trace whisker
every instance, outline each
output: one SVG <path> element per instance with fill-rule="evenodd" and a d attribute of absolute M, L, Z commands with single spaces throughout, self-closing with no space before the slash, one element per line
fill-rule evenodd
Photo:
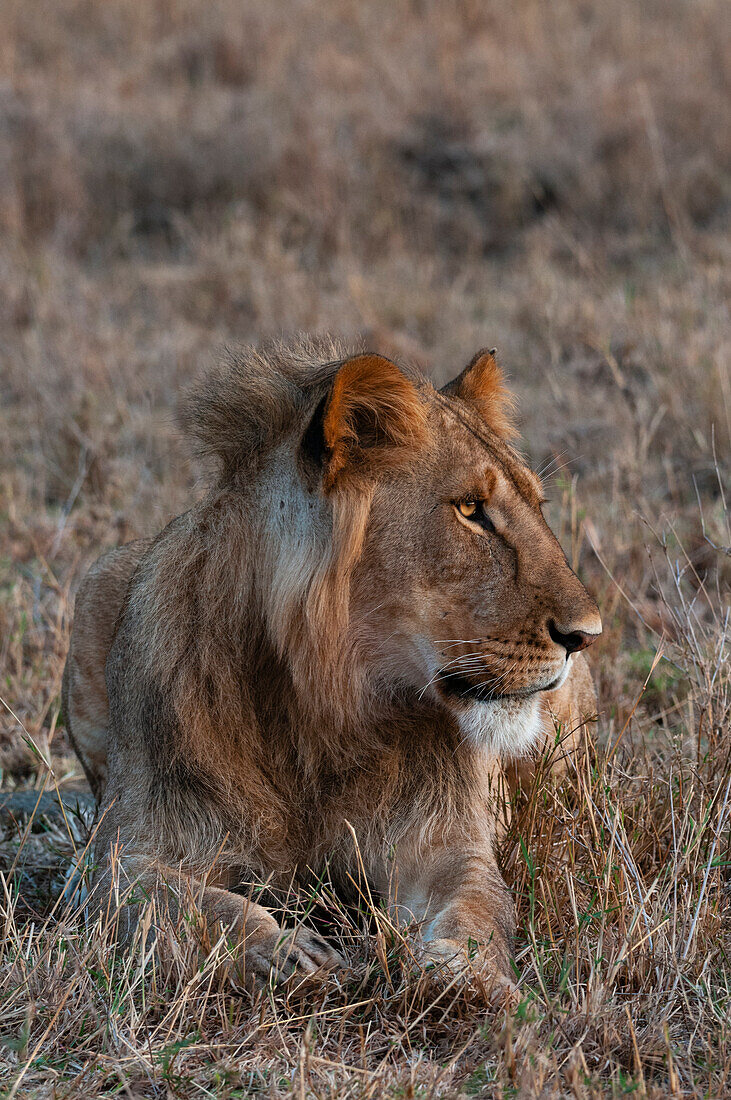
<path fill-rule="evenodd" d="M 541 478 L 550 476 L 550 474 L 555 473 L 555 469 L 551 471 L 551 467 L 557 467 L 557 465 L 562 463 L 565 465 L 564 461 L 569 453 L 565 450 L 556 455 L 554 455 L 548 459 L 540 469 L 536 471 L 537 476 Z"/>
<path fill-rule="evenodd" d="M 513 660 L 503 671 L 480 684 L 476 685 L 478 689 L 488 684 L 492 685 L 492 694 L 504 683 L 506 678 L 518 665 L 518 660 Z M 427 687 L 433 683 L 462 675 L 465 670 L 462 666 L 458 671 L 448 672 L 443 671 L 450 666 L 446 665 L 443 669 L 438 671 L 425 687 L 420 692 L 420 698 Z M 485 666 L 483 660 L 479 659 L 469 666 L 468 670 Z M 464 697 L 468 692 L 464 692 L 460 694 Z"/>
<path fill-rule="evenodd" d="M 440 667 L 419 691 L 418 698 L 421 699 L 425 691 L 434 683 L 450 675 L 460 675 L 456 672 L 448 673 L 444 677 L 442 674 L 450 667 L 458 664 L 462 661 L 469 662 L 470 656 L 466 654 L 464 658 L 458 658 Z M 475 662 L 474 667 L 480 667 L 485 662 L 473 656 L 471 659 Z M 471 663 L 469 668 L 473 667 Z"/>

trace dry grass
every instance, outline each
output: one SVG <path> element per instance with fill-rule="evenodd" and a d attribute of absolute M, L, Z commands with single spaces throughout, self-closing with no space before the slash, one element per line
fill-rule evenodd
<path fill-rule="evenodd" d="M 599 597 L 607 632 L 593 659 L 601 706 L 597 751 L 562 793 L 535 792 L 519 806 L 502 857 L 519 909 L 518 963 L 523 1001 L 516 1013 L 487 1014 L 453 989 L 440 998 L 407 980 L 410 948 L 378 911 L 333 915 L 353 970 L 340 981 L 252 1000 L 225 990 L 216 974 L 224 943 L 201 965 L 190 928 L 169 935 L 166 957 L 116 956 L 105 928 L 90 928 L 61 893 L 69 862 L 88 840 L 84 822 L 8 823 L 0 850 L 0 1089 L 26 1097 L 301 1096 L 731 1096 L 728 886 L 731 771 L 729 724 L 729 522 L 724 486 L 731 446 L 728 291 L 729 135 L 726 74 L 728 23 L 721 0 L 616 0 L 552 3 L 262 2 L 11 0 L 0 13 L 0 760 L 3 785 L 71 787 L 81 779 L 59 716 L 60 679 L 77 579 L 104 547 L 157 529 L 197 493 L 197 476 L 172 429 L 170 412 L 183 385 L 220 344 L 296 329 L 365 333 L 373 346 L 420 360 L 442 381 L 484 344 L 497 343 L 520 399 L 526 445 L 538 468 L 550 464 L 553 519 L 571 559 Z"/>

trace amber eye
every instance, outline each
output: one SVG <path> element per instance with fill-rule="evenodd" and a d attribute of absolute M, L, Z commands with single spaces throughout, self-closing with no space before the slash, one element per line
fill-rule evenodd
<path fill-rule="evenodd" d="M 472 523 L 479 525 L 486 531 L 495 533 L 496 529 L 491 519 L 487 514 L 484 502 L 471 499 L 467 499 L 456 504 L 460 514 L 465 518 L 470 519 Z"/>

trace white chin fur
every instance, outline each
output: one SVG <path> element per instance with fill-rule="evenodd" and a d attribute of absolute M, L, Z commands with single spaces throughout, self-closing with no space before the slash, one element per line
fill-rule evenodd
<path fill-rule="evenodd" d="M 527 698 L 515 699 L 501 699 L 486 701 L 474 701 L 458 715 L 459 726 L 464 738 L 500 757 L 523 757 L 537 744 L 542 728 L 540 695 L 536 694 Z"/>

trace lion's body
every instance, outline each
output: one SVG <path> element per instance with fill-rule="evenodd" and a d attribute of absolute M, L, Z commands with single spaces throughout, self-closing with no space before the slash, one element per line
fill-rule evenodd
<path fill-rule="evenodd" d="M 483 407 L 475 419 L 475 370 L 457 391 L 442 396 L 374 356 L 345 359 L 338 348 L 306 343 L 241 360 L 209 378 L 187 407 L 186 424 L 221 461 L 221 476 L 207 498 L 171 523 L 155 540 L 132 543 L 104 556 L 80 588 L 63 693 L 70 735 L 103 809 L 96 851 L 110 881 L 109 849 L 121 842 L 127 875 L 144 882 L 181 873 L 208 881 L 200 896 L 204 910 L 241 934 L 249 973 L 267 969 L 280 930 L 268 911 L 233 892 L 262 877 L 284 891 L 292 881 L 328 872 L 343 889 L 362 868 L 372 889 L 391 901 L 396 913 L 419 920 L 435 960 L 479 939 L 495 976 L 507 974 L 513 907 L 495 864 L 496 796 L 506 758 L 556 738 L 555 717 L 564 727 L 556 764 L 577 742 L 582 721 L 596 710 L 588 668 L 579 649 L 598 631 L 596 612 L 539 515 L 535 480 L 505 442 L 495 376 L 482 381 L 495 403 L 493 423 Z M 477 469 L 502 536 L 490 520 L 478 529 L 468 505 L 457 508 Z M 315 935 L 299 929 L 295 961 L 306 969 L 332 961 L 332 953 Z M 470 482 L 433 489 L 451 462 Z"/>

